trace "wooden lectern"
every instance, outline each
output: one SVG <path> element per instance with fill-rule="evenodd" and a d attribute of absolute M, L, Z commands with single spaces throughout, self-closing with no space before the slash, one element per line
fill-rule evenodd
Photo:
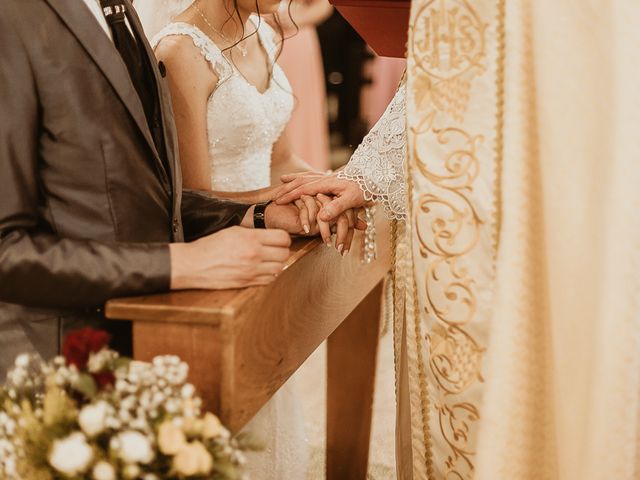
<path fill-rule="evenodd" d="M 378 240 L 378 259 L 369 265 L 362 264 L 361 257 L 362 236 L 357 234 L 350 254 L 344 258 L 317 239 L 295 241 L 286 271 L 270 286 L 226 291 L 190 291 L 108 301 L 106 308 L 107 318 L 133 320 L 134 358 L 149 362 L 155 355 L 176 354 L 190 364 L 190 378 L 203 397 L 206 408 L 218 414 L 224 423 L 236 432 L 246 424 L 324 340 L 328 338 L 327 455 L 327 478 L 338 480 L 366 479 L 379 325 L 382 282 L 390 266 L 389 222 L 380 210 L 377 220 Z"/>

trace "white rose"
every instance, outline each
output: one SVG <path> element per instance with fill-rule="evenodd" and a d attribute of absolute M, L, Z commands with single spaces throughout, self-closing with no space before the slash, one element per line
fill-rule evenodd
<path fill-rule="evenodd" d="M 181 428 L 170 421 L 165 421 L 160 426 L 158 430 L 158 445 L 161 452 L 166 455 L 176 455 L 186 443 L 186 438 L 184 433 Z"/>
<path fill-rule="evenodd" d="M 126 479 L 135 479 L 139 477 L 141 473 L 141 471 L 140 467 L 136 464 L 130 464 L 125 466 L 123 470 L 123 474 Z"/>
<path fill-rule="evenodd" d="M 109 463 L 105 461 L 99 461 L 95 466 L 93 470 L 93 480 L 116 480 L 116 473 L 114 467 Z"/>
<path fill-rule="evenodd" d="M 108 368 L 117 358 L 117 353 L 107 348 L 104 348 L 98 352 L 90 354 L 87 364 L 87 368 L 90 372 L 95 373 L 100 372 Z"/>
<path fill-rule="evenodd" d="M 218 417 L 213 414 L 208 412 L 205 415 L 203 422 L 203 437 L 206 439 L 212 439 L 218 437 L 228 438 L 229 432 L 221 423 Z"/>
<path fill-rule="evenodd" d="M 213 459 L 202 443 L 195 441 L 184 446 L 173 459 L 172 467 L 178 473 L 186 477 L 200 475 L 209 475 L 213 467 Z"/>
<path fill-rule="evenodd" d="M 121 433 L 117 436 L 118 444 L 118 453 L 120 458 L 126 463 L 133 464 L 137 463 L 146 464 L 150 463 L 154 457 L 154 452 L 151 447 L 150 441 L 146 436 L 139 432 L 130 430 Z"/>
<path fill-rule="evenodd" d="M 88 360 L 87 364 L 87 368 L 89 372 L 96 373 L 101 371 L 105 368 L 107 359 L 106 355 L 103 355 L 104 349 L 97 353 L 91 353 Z"/>
<path fill-rule="evenodd" d="M 53 445 L 49 454 L 49 462 L 53 468 L 69 477 L 73 477 L 83 473 L 87 470 L 93 458 L 93 451 L 87 442 L 85 437 L 81 432 L 76 432 L 63 439 L 54 441 Z"/>
<path fill-rule="evenodd" d="M 109 409 L 109 405 L 105 401 L 101 401 L 83 407 L 79 414 L 78 421 L 81 428 L 89 437 L 93 437 L 103 432 L 106 426 L 106 422 Z"/>

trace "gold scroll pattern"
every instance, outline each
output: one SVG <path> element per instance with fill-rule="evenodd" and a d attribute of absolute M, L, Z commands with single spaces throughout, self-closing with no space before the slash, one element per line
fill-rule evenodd
<path fill-rule="evenodd" d="M 415 274 L 420 276 L 418 283 L 423 300 L 413 299 L 428 319 L 423 323 L 427 333 L 416 337 L 418 353 L 427 339 L 428 356 L 419 355 L 420 371 L 428 371 L 428 390 L 421 387 L 422 406 L 435 421 L 425 423 L 424 438 L 434 438 L 448 450 L 443 458 L 432 458 L 430 452 L 425 453 L 431 478 L 436 470 L 447 480 L 471 480 L 474 473 L 474 439 L 480 417 L 480 405 L 464 396 L 475 385 L 482 382 L 482 362 L 485 350 L 474 333 L 473 323 L 478 314 L 477 282 L 469 258 L 479 244 L 483 228 L 490 227 L 493 219 L 482 217 L 475 196 L 476 181 L 486 164 L 481 161 L 479 150 L 492 140 L 471 132 L 464 122 L 474 81 L 485 73 L 491 73 L 487 52 L 489 24 L 467 0 L 420 0 L 413 7 L 409 41 L 409 100 L 417 113 L 409 125 L 409 173 L 424 186 L 416 199 L 410 181 L 410 194 L 414 247 Z"/>

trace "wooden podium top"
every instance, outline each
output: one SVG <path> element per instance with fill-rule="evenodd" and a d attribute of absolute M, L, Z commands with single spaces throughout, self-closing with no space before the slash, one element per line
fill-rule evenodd
<path fill-rule="evenodd" d="M 157 355 L 177 354 L 191 366 L 191 380 L 202 394 L 207 408 L 217 413 L 235 431 L 242 427 L 307 359 L 378 286 L 390 268 L 390 246 L 389 221 L 381 210 L 376 216 L 378 239 L 378 259 L 369 265 L 361 263 L 362 232 L 356 233 L 350 254 L 343 258 L 332 248 L 327 248 L 320 239 L 299 239 L 294 242 L 287 269 L 269 286 L 225 291 L 187 291 L 112 300 L 105 305 L 107 318 L 133 321 L 134 359 L 148 361 Z M 377 330 L 377 318 L 366 321 L 365 329 Z"/>
<path fill-rule="evenodd" d="M 120 299 L 109 301 L 106 306 L 107 318 L 132 319 L 136 321 L 194 323 L 218 326 L 226 320 L 235 318 L 249 301 L 265 290 L 261 287 L 254 288 L 211 291 L 202 291 L 194 290 Z M 287 263 L 287 269 L 298 262 L 309 253 L 323 244 L 320 238 L 294 240 L 291 250 L 291 255 Z"/>
<path fill-rule="evenodd" d="M 330 0 L 336 8 L 379 56 L 383 56 L 405 58 L 406 54 L 406 47 L 408 36 L 408 27 L 411 1 L 405 0 Z"/>

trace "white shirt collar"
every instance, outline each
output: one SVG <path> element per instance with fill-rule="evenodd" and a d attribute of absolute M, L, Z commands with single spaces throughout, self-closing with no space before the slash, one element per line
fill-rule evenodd
<path fill-rule="evenodd" d="M 100 4 L 100 0 L 83 0 L 86 5 L 94 16 L 108 37 L 112 40 L 112 35 L 111 30 L 109 26 L 103 13 L 102 8 Z M 129 29 L 129 30 L 133 32 L 127 18 L 126 23 Z"/>
<path fill-rule="evenodd" d="M 102 11 L 99 0 L 83 0 L 86 5 L 94 16 L 106 34 L 112 39 L 112 35 L 109 27 Z"/>

